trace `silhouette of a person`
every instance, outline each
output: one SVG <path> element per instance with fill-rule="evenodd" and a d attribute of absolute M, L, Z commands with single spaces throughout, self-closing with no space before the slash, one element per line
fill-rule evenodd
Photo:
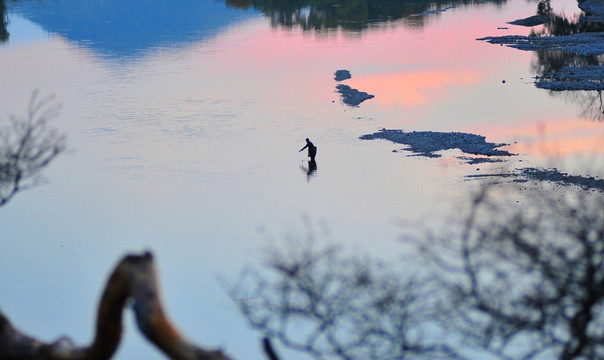
<path fill-rule="evenodd" d="M 315 157 L 317 152 L 317 148 L 307 137 L 306 140 L 306 145 L 301 149 L 298 151 L 300 152 L 307 148 L 308 148 L 308 157 L 312 160 L 310 161 L 315 162 Z"/>

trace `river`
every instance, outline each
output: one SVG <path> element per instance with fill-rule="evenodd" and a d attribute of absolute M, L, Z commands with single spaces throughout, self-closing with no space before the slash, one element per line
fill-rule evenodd
<path fill-rule="evenodd" d="M 204 346 L 221 346 L 236 359 L 262 359 L 258 334 L 250 329 L 218 279 L 234 279 L 245 266 L 261 258 L 265 245 L 293 236 L 305 236 L 310 227 L 322 239 L 388 258 L 399 255 L 400 224 L 421 221 L 438 222 L 463 202 L 480 182 L 466 177 L 521 165 L 546 166 L 553 156 L 572 171 L 581 168 L 602 145 L 601 104 L 589 93 L 554 93 L 535 88 L 533 81 L 540 59 L 536 54 L 475 40 L 489 35 L 528 34 L 531 29 L 505 23 L 535 14 L 537 3 L 525 0 L 400 4 L 389 9 L 376 6 L 353 10 L 326 5 L 324 10 L 306 6 L 291 10 L 286 3 L 207 0 L 196 1 L 108 1 L 7 1 L 8 39 L 0 45 L 0 68 L 2 72 L 1 120 L 25 113 L 32 92 L 54 96 L 62 111 L 50 124 L 67 136 L 68 149 L 44 171 L 45 183 L 19 194 L 1 211 L 0 308 L 21 330 L 48 341 L 65 334 L 82 344 L 91 340 L 96 303 L 111 267 L 126 253 L 151 249 L 157 258 L 167 311 L 185 334 Z M 467 164 L 459 150 L 447 150 L 438 159 L 409 155 L 401 145 L 382 140 L 365 141 L 358 138 L 383 128 L 410 131 L 468 132 L 485 136 L 488 142 L 511 144 L 503 148 L 519 155 L 500 163 Z M 142 339 L 129 317 L 124 341 L 116 357 L 120 359 L 163 359 L 162 355 Z M 348 69 L 353 77 L 340 83 L 376 96 L 355 107 L 345 105 L 336 91 L 335 70 Z M 311 172 L 303 147 L 307 137 L 318 147 L 317 169 Z M 569 16 L 577 12 L 575 1 L 565 0 L 552 3 Z"/>

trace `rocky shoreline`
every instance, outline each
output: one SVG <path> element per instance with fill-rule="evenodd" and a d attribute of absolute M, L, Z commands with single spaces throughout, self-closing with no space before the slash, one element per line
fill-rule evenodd
<path fill-rule="evenodd" d="M 408 146 L 401 150 L 411 152 L 410 156 L 441 157 L 437 152 L 453 149 L 458 149 L 468 156 L 457 157 L 468 164 L 505 161 L 504 158 L 517 155 L 497 148 L 507 145 L 487 142 L 485 137 L 477 134 L 454 132 L 412 131 L 392 130 L 383 129 L 375 133 L 363 135 L 359 139 L 366 140 L 383 139 Z M 522 36 L 516 35 L 483 37 L 476 40 L 507 46 L 526 51 L 548 50 L 564 52 L 579 57 L 604 55 L 604 31 L 588 31 L 554 36 Z M 573 64 L 536 76 L 534 83 L 536 87 L 553 91 L 585 90 L 594 91 L 604 91 L 604 67 L 597 65 L 577 65 Z M 555 183 L 561 186 L 576 186 L 585 190 L 592 190 L 604 192 L 604 180 L 586 176 L 571 175 L 555 169 L 528 168 L 518 168 L 506 173 L 466 175 L 466 179 L 497 178 L 509 178 L 516 182 L 534 181 Z M 578 21 L 583 24 L 598 23 L 594 29 L 604 28 L 604 1 L 594 0 L 581 0 L 578 7 L 585 12 Z M 526 18 L 508 22 L 512 25 L 531 27 L 561 20 L 552 16 L 534 15 Z M 347 75 L 341 72 L 340 76 Z"/>
<path fill-rule="evenodd" d="M 552 14 L 548 17 L 540 15 L 509 22 L 511 24 L 526 26 L 534 26 L 540 24 L 549 24 L 551 28 L 555 28 L 556 23 L 561 23 L 562 32 L 566 31 L 568 34 L 558 34 L 554 36 L 522 36 L 516 35 L 483 37 L 476 40 L 484 41 L 494 44 L 503 45 L 525 51 L 547 50 L 564 52 L 579 57 L 604 55 L 604 2 L 597 0 L 583 0 L 578 2 L 578 6 L 583 12 L 577 24 L 569 24 L 565 18 Z M 604 89 L 604 70 L 599 66 L 595 66 L 576 61 L 575 64 L 564 66 L 535 77 L 535 87 L 553 91 L 584 90 L 594 90 L 599 91 Z M 569 29 L 564 29 L 565 25 Z"/>

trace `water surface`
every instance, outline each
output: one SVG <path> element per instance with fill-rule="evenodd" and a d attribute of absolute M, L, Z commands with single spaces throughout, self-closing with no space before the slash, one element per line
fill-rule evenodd
<path fill-rule="evenodd" d="M 463 176 L 517 166 L 516 160 L 536 166 L 547 164 L 542 148 L 553 148 L 574 170 L 583 164 L 574 160 L 598 150 L 602 140 L 601 123 L 586 115 L 601 107 L 592 93 L 552 93 L 535 88 L 531 81 L 541 61 L 537 55 L 474 40 L 487 35 L 528 34 L 530 30 L 505 23 L 534 14 L 537 3 L 518 0 L 448 5 L 438 3 L 400 4 L 390 9 L 364 7 L 343 15 L 347 9 L 309 7 L 292 8 L 226 1 L 90 1 L 78 3 L 45 0 L 8 2 L 8 39 L 0 47 L 0 67 L 3 72 L 1 104 L 2 118 L 24 112 L 33 90 L 55 95 L 63 110 L 53 124 L 67 135 L 69 150 L 45 171 L 47 184 L 21 193 L 1 211 L 0 307 L 21 329 L 48 341 L 63 333 L 84 344 L 91 336 L 96 303 L 110 267 L 127 252 L 152 249 L 157 257 L 168 311 L 185 334 L 203 344 L 224 347 L 237 359 L 262 359 L 257 334 L 250 330 L 215 277 L 233 278 L 246 264 L 258 259 L 268 236 L 279 242 L 285 232 L 305 234 L 305 216 L 318 228 L 328 228 L 327 239 L 383 256 L 398 254 L 397 240 L 401 221 L 437 220 L 448 214 L 478 183 Z M 448 151 L 440 158 L 407 157 L 400 146 L 386 141 L 362 141 L 358 137 L 382 128 L 425 131 L 460 131 L 485 135 L 488 141 L 511 143 L 507 149 L 521 154 L 510 163 L 469 165 L 458 159 L 459 151 Z M 341 104 L 332 73 L 339 69 L 349 69 L 353 77 L 343 83 L 376 96 L 355 108 Z M 156 350 L 145 344 L 130 322 L 117 358 L 163 358 Z M 298 152 L 307 136 L 318 146 L 317 171 L 309 175 L 306 154 Z M 577 10 L 572 0 L 556 3 L 572 14 Z"/>

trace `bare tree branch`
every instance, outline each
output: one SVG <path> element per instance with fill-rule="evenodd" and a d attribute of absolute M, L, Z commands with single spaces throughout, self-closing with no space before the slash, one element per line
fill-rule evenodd
<path fill-rule="evenodd" d="M 113 356 L 120 342 L 122 333 L 122 315 L 127 301 L 131 301 L 138 326 L 145 337 L 171 359 L 178 360 L 226 360 L 230 359 L 221 350 L 211 351 L 203 349 L 185 339 L 175 328 L 165 314 L 160 298 L 153 258 L 149 252 L 139 255 L 128 255 L 119 262 L 110 276 L 98 307 L 95 337 L 91 345 L 83 347 L 74 346 L 68 339 L 64 338 L 52 343 L 43 343 L 16 329 L 4 315 L 0 312 L 0 360 L 107 360 Z"/>
<path fill-rule="evenodd" d="M 58 115 L 59 106 L 51 103 L 55 99 L 51 96 L 42 99 L 38 99 L 37 91 L 31 97 L 26 117 L 11 116 L 9 120 L 10 124 L 8 127 L 0 128 L 0 207 L 5 205 L 20 191 L 36 185 L 41 181 L 40 172 L 58 155 L 65 150 L 65 136 L 60 134 L 55 130 L 47 127 L 47 123 Z"/>
<path fill-rule="evenodd" d="M 601 193 L 576 190 L 510 192 L 498 193 L 494 187 L 485 187 L 476 195 L 457 235 L 414 239 L 428 262 L 437 272 L 444 290 L 451 294 L 450 312 L 457 315 L 450 322 L 451 330 L 462 334 L 470 346 L 485 350 L 500 359 L 532 359 L 538 357 L 565 359 L 590 359 L 604 357 L 604 211 L 604 197 Z M 449 250 L 457 246 L 457 255 Z"/>
<path fill-rule="evenodd" d="M 271 343 L 270 339 L 268 337 L 264 337 L 262 343 L 263 341 L 263 347 L 266 354 L 269 359 L 270 360 L 279 360 L 279 358 L 276 354 Z"/>

